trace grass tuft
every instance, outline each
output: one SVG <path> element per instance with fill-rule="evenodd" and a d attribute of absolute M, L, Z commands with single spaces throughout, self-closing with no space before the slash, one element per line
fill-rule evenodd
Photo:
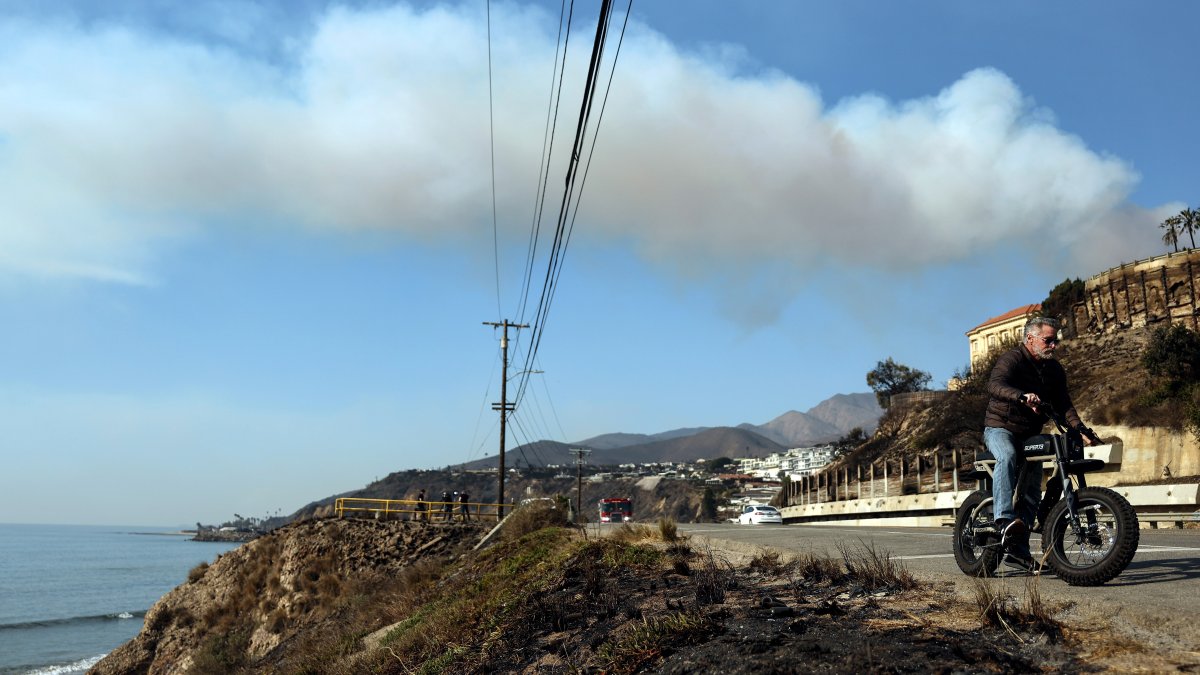
<path fill-rule="evenodd" d="M 856 582 L 866 590 L 909 590 L 921 587 L 921 583 L 903 564 L 891 557 L 889 552 L 877 550 L 873 545 L 860 543 L 859 547 L 853 547 L 843 544 L 838 545 L 848 578 Z"/>
<path fill-rule="evenodd" d="M 693 612 L 681 612 L 652 619 L 646 619 L 619 635 L 615 641 L 606 643 L 598 649 L 598 655 L 609 663 L 608 672 L 619 673 L 636 673 L 648 662 L 663 656 L 668 645 L 692 644 L 705 640 L 712 632 L 713 626 L 703 617 Z"/>
<path fill-rule="evenodd" d="M 662 540 L 667 543 L 672 543 L 677 542 L 679 538 L 676 521 L 672 518 L 668 517 L 663 517 L 658 520 L 659 533 Z"/>
<path fill-rule="evenodd" d="M 767 575 L 775 575 L 780 573 L 784 568 L 779 551 L 763 548 L 748 562 L 748 569 L 752 572 Z"/>
<path fill-rule="evenodd" d="M 1042 601 L 1036 578 L 1026 585 L 1025 602 L 1018 602 L 1016 598 L 987 580 L 975 578 L 973 582 L 973 593 L 982 625 L 1004 629 L 1019 639 L 1018 631 L 1043 635 L 1052 643 L 1060 641 L 1063 635 L 1063 624 L 1054 617 L 1061 610 Z"/>

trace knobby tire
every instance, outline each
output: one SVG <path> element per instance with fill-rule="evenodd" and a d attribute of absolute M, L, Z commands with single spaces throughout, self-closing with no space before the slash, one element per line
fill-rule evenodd
<path fill-rule="evenodd" d="M 1128 565 L 1136 553 L 1140 536 L 1138 520 L 1133 507 L 1117 493 L 1107 488 L 1089 487 L 1077 491 L 1078 509 L 1082 526 L 1088 528 L 1087 513 L 1095 515 L 1097 523 L 1082 541 L 1078 541 L 1071 527 L 1066 501 L 1061 499 L 1049 513 L 1043 535 L 1043 547 L 1047 561 L 1058 577 L 1073 586 L 1095 586 L 1104 584 L 1119 575 Z"/>
<path fill-rule="evenodd" d="M 953 549 L 955 560 L 961 571 L 968 575 L 978 577 L 993 577 L 1003 555 L 998 549 L 996 536 L 989 534 L 978 534 L 975 529 L 980 525 L 992 525 L 992 500 L 989 492 L 975 491 L 968 496 L 956 513 L 953 541 Z"/>

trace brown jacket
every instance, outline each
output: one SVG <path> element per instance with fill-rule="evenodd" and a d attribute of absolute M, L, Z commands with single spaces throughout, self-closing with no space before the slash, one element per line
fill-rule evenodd
<path fill-rule="evenodd" d="M 1035 360 L 1024 345 L 1021 344 L 999 356 L 989 377 L 988 388 L 990 398 L 985 415 L 985 426 L 1004 428 L 1019 436 L 1038 434 L 1049 417 L 1035 412 L 1019 400 L 1026 393 L 1036 393 L 1041 400 L 1050 403 L 1054 410 L 1064 414 L 1070 427 L 1079 426 L 1081 422 L 1068 393 L 1065 371 L 1057 360 Z"/>

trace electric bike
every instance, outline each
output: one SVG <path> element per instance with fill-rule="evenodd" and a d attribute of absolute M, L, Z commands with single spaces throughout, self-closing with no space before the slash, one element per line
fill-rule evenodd
<path fill-rule="evenodd" d="M 1043 553 L 1038 561 L 1035 553 L 1035 573 L 1048 569 L 1071 586 L 1094 586 L 1106 583 L 1121 573 L 1134 557 L 1139 543 L 1139 523 L 1134 509 L 1124 497 L 1111 489 L 1087 486 L 1085 474 L 1105 468 L 1105 460 L 1083 458 L 1083 435 L 1100 442 L 1093 432 L 1085 427 L 1070 429 L 1062 417 L 1043 402 L 1042 407 L 1054 423 L 1055 432 L 1028 437 L 1018 448 L 1024 460 L 1015 481 L 1018 490 L 1027 472 L 1038 470 L 1042 462 L 1049 462 L 1051 471 L 1038 511 L 1039 521 L 1032 531 L 1041 532 Z M 956 512 L 953 541 L 953 552 L 959 568 L 970 576 L 993 577 L 1006 554 L 1001 543 L 1001 535 L 994 522 L 991 483 L 995 459 L 985 452 L 976 458 L 973 472 L 963 477 L 979 481 L 980 489 L 970 494 Z"/>

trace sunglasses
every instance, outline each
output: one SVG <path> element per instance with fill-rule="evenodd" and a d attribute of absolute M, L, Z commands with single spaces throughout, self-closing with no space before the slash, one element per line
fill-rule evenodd
<path fill-rule="evenodd" d="M 1056 344 L 1060 341 L 1056 336 L 1052 337 L 1036 336 L 1046 344 Z"/>

